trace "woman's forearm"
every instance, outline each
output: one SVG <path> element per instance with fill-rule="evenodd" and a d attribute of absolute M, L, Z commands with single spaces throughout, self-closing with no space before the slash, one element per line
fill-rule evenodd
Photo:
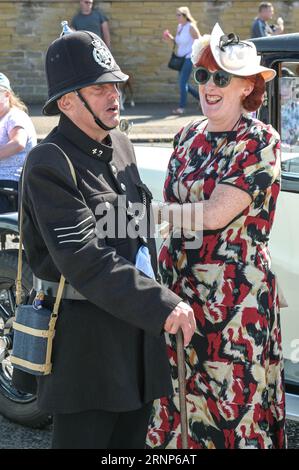
<path fill-rule="evenodd" d="M 20 152 L 25 148 L 23 144 L 22 144 L 17 141 L 11 140 L 4 145 L 0 147 L 0 160 L 2 160 L 10 157 Z"/>
<path fill-rule="evenodd" d="M 166 204 L 162 209 L 161 213 L 161 217 L 162 221 L 166 221 L 175 227 L 193 231 L 209 230 L 214 228 L 213 220 L 214 218 L 213 214 L 214 210 L 210 207 L 209 201 L 204 201 L 205 202 L 179 204 L 177 203 Z"/>
<path fill-rule="evenodd" d="M 209 230 L 214 230 L 221 229 L 227 226 L 234 218 L 239 216 L 252 202 L 252 196 L 245 191 L 231 185 L 223 184 L 218 184 L 208 200 L 199 202 L 179 204 L 180 203 L 159 203 L 157 208 L 158 214 L 156 218 L 159 222 L 168 221 L 172 226 L 192 231 Z"/>

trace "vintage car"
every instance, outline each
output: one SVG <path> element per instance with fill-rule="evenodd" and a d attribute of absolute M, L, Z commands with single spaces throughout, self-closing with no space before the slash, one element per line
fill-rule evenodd
<path fill-rule="evenodd" d="M 254 41 L 265 65 L 274 68 L 277 72 L 276 79 L 267 85 L 267 97 L 257 115 L 260 119 L 273 125 L 282 134 L 282 189 L 279 199 L 271 240 L 271 247 L 273 266 L 289 307 L 281 309 L 281 314 L 287 396 L 287 418 L 299 420 L 299 294 L 299 243 L 297 239 L 299 235 L 299 33 L 256 39 Z M 13 248 L 7 249 L 7 239 L 18 242 L 17 213 L 0 215 L 0 234 L 1 240 L 0 263 L 0 335 L 7 335 L 14 311 L 15 301 L 14 279 L 16 275 L 17 259 L 17 250 Z M 0 350 L 0 414 L 22 424 L 39 427 L 48 422 L 49 417 L 44 415 L 36 408 L 36 396 L 22 393 L 11 386 L 12 366 L 10 362 L 11 343 L 8 338 L 6 350 Z M 172 147 L 160 145 L 154 147 L 150 145 L 143 146 L 135 145 L 137 160 L 141 175 L 145 183 L 150 187 L 155 199 L 161 200 L 165 174 Z M 26 293 L 31 289 L 32 275 L 25 262 L 23 280 Z M 157 240 L 158 246 L 162 240 Z M 78 374 L 83 372 L 78 369 Z"/>

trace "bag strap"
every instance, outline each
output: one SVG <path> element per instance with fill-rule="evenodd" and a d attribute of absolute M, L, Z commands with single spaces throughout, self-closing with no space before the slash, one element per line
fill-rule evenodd
<path fill-rule="evenodd" d="M 27 160 L 26 158 L 22 178 L 21 200 L 20 205 L 20 219 L 19 228 L 20 234 L 19 241 L 18 260 L 18 264 L 16 284 L 16 305 L 19 305 L 21 302 L 23 289 L 22 288 L 22 256 L 23 234 L 23 179 L 25 167 Z M 61 274 L 57 293 L 49 325 L 50 329 L 54 329 L 56 321 L 58 316 L 58 312 L 64 288 L 65 282 L 65 277 Z M 40 145 L 52 145 L 56 147 L 64 157 L 68 163 L 71 174 L 74 182 L 77 187 L 77 180 L 75 171 L 72 162 L 62 149 L 57 145 L 53 143 L 46 143 Z"/>
<path fill-rule="evenodd" d="M 174 43 L 172 51 L 175 55 L 175 51 L 177 47 L 176 43 L 174 41 Z M 189 54 L 188 53 L 183 56 L 178 56 L 176 57 L 183 58 L 187 58 L 185 57 Z"/>

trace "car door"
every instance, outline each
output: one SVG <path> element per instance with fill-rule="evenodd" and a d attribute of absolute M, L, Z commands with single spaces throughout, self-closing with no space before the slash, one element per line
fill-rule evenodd
<path fill-rule="evenodd" d="M 272 121 L 277 127 L 281 135 L 282 155 L 282 185 L 277 207 L 276 218 L 273 227 L 270 246 L 274 269 L 288 305 L 286 308 L 281 309 L 281 317 L 283 346 L 285 365 L 285 376 L 287 391 L 292 394 L 287 396 L 288 404 L 288 414 L 299 418 L 299 400 L 295 399 L 295 394 L 299 395 L 299 296 L 298 292 L 299 282 L 299 144 L 299 57 L 296 59 L 275 61 L 278 74 L 276 88 L 276 97 L 277 101 L 273 109 L 276 109 L 277 115 L 272 117 Z"/>
<path fill-rule="evenodd" d="M 263 105 L 259 111 L 258 118 L 264 122 L 272 124 L 281 134 L 282 149 L 281 168 L 282 172 L 281 183 L 281 191 L 278 200 L 275 218 L 270 240 L 270 247 L 272 259 L 272 267 L 277 276 L 279 285 L 289 306 L 281 309 L 281 322 L 287 397 L 287 417 L 299 420 L 299 33 L 291 34 L 257 39 L 253 40 L 262 58 L 262 65 L 276 69 L 277 75 L 274 80 L 267 84 L 267 91 Z"/>

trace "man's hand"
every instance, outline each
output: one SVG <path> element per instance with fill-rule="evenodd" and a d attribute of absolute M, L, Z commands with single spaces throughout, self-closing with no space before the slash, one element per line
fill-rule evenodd
<path fill-rule="evenodd" d="M 284 31 L 284 21 L 280 16 L 277 20 L 276 28 L 275 30 L 275 34 L 282 34 Z"/>
<path fill-rule="evenodd" d="M 171 334 L 176 334 L 180 327 L 183 333 L 184 339 L 184 346 L 186 347 L 189 343 L 194 333 L 196 328 L 196 324 L 193 311 L 191 307 L 187 304 L 181 301 L 170 314 L 167 318 L 164 327 L 165 331 Z"/>

